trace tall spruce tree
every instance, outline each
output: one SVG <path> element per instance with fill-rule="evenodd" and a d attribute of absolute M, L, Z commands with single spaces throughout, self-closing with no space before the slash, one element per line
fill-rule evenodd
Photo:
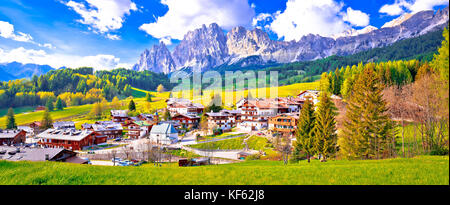
<path fill-rule="evenodd" d="M 339 145 L 342 157 L 350 159 L 369 159 L 380 158 L 382 153 L 387 150 L 394 136 L 393 124 L 387 113 L 386 103 L 382 98 L 382 94 L 383 86 L 379 77 L 375 72 L 373 64 L 367 64 L 364 68 L 363 72 L 359 75 L 353 87 L 353 93 L 350 97 L 347 108 L 346 118 L 342 132 L 342 138 Z"/>
<path fill-rule="evenodd" d="M 49 111 L 53 111 L 54 108 L 52 99 L 50 98 L 49 98 L 46 103 L 46 107 Z"/>
<path fill-rule="evenodd" d="M 336 123 L 335 118 L 337 114 L 336 111 L 337 109 L 332 101 L 328 92 L 322 92 L 317 107 L 315 124 L 314 133 L 314 150 L 316 154 L 320 154 L 322 157 L 322 161 L 326 161 L 326 158 L 332 154 L 335 154 L 337 141 L 336 127 Z"/>
<path fill-rule="evenodd" d="M 6 129 L 16 129 L 17 127 L 15 120 L 14 113 L 13 109 L 11 108 L 9 108 L 7 114 L 7 120 Z"/>
<path fill-rule="evenodd" d="M 130 111 L 135 111 L 136 110 L 136 106 L 133 100 L 131 100 L 129 104 L 128 109 Z"/>
<path fill-rule="evenodd" d="M 62 101 L 58 96 L 56 103 L 56 109 L 59 110 L 63 110 L 63 105 Z"/>
<path fill-rule="evenodd" d="M 152 102 L 152 99 L 150 94 L 148 93 L 147 92 L 146 97 L 147 102 Z"/>
<path fill-rule="evenodd" d="M 41 124 L 41 128 L 43 129 L 47 129 L 52 127 L 53 125 L 53 121 L 50 114 L 48 109 L 46 108 L 44 112 L 43 119 L 42 117 Z"/>
<path fill-rule="evenodd" d="M 315 120 L 314 107 L 313 103 L 310 98 L 307 98 L 304 104 L 300 113 L 299 119 L 296 132 L 296 143 L 294 149 L 294 155 L 298 155 L 300 152 L 304 152 L 309 162 L 310 162 L 310 158 L 313 153 L 314 155 L 314 142 L 313 144 Z"/>

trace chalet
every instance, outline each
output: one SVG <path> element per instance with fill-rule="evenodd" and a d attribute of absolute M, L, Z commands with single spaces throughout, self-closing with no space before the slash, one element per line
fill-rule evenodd
<path fill-rule="evenodd" d="M 245 99 L 240 100 L 236 105 L 241 114 L 239 122 L 237 123 L 237 127 L 242 130 L 250 131 L 253 130 L 259 130 L 268 126 L 267 122 L 269 118 L 283 113 L 288 113 L 290 109 L 288 105 L 276 99 L 247 99 L 243 98 Z"/>
<path fill-rule="evenodd" d="M 93 131 L 89 130 L 61 129 L 48 129 L 37 136 L 39 139 L 38 144 L 44 147 L 63 148 L 71 150 L 80 150 L 84 147 L 93 145 L 97 142 L 96 138 L 97 134 Z"/>
<path fill-rule="evenodd" d="M 159 118 L 158 112 L 157 111 L 154 115 L 150 114 L 140 114 L 136 117 L 140 118 L 138 119 L 142 121 L 154 122 L 158 122 Z"/>
<path fill-rule="evenodd" d="M 1 130 L 0 128 L 0 145 L 13 145 L 23 143 L 27 142 L 26 141 L 26 132 L 23 130 Z"/>
<path fill-rule="evenodd" d="M 35 122 L 29 124 L 29 126 L 32 130 L 33 134 L 32 132 L 32 135 L 35 136 L 40 133 L 41 129 L 41 124 L 42 126 L 41 122 L 39 122 L 35 121 Z"/>
<path fill-rule="evenodd" d="M 138 139 L 143 138 L 148 135 L 150 131 L 152 128 L 153 124 L 151 124 L 145 121 L 129 121 L 123 126 L 126 128 L 127 132 L 127 136 L 128 136 L 133 139 Z"/>
<path fill-rule="evenodd" d="M 177 121 L 183 126 L 186 127 L 197 127 L 199 123 L 200 119 L 200 117 L 195 115 L 190 115 L 177 113 L 178 114 L 174 114 L 176 115 L 172 117 L 172 120 Z"/>
<path fill-rule="evenodd" d="M 70 150 L 59 148 L 40 148 L 18 147 L 4 146 L 0 146 L 0 160 L 3 159 L 10 161 L 51 161 L 72 163 L 83 164 L 87 164 L 88 160 L 83 159 L 77 156 L 76 152 Z"/>
<path fill-rule="evenodd" d="M 45 110 L 47 108 L 44 106 L 38 106 L 34 111 L 34 112 L 41 111 Z"/>
<path fill-rule="evenodd" d="M 301 92 L 296 96 L 299 98 L 306 100 L 307 97 L 311 98 L 314 104 L 317 104 L 319 100 L 318 101 L 319 95 L 319 91 L 315 90 L 306 90 Z"/>
<path fill-rule="evenodd" d="M 98 134 L 97 139 L 102 138 L 102 137 L 106 138 L 104 141 L 111 139 L 114 139 L 122 137 L 123 129 L 122 125 L 120 123 L 116 123 L 111 121 L 97 121 L 96 123 L 91 125 L 93 131 L 94 131 Z M 96 144 L 101 144 L 98 142 L 96 142 Z M 103 140 L 104 139 L 100 140 L 103 141 Z"/>
<path fill-rule="evenodd" d="M 229 130 L 236 125 L 235 117 L 232 116 L 234 115 L 222 111 L 215 113 L 211 111 L 211 112 L 204 114 L 207 116 L 208 120 L 208 127 L 212 128 L 216 127 L 221 129 L 224 130 Z"/>
<path fill-rule="evenodd" d="M 297 127 L 298 120 L 299 118 L 299 114 L 297 113 L 289 113 L 285 114 L 281 114 L 274 117 L 269 118 L 268 125 L 268 129 L 273 131 L 282 133 L 284 135 L 289 136 L 293 136 Z"/>
<path fill-rule="evenodd" d="M 126 110 L 112 110 L 110 111 L 111 113 L 111 118 L 113 122 L 125 124 L 126 120 L 130 119 L 129 118 L 128 115 L 128 111 Z"/>
<path fill-rule="evenodd" d="M 185 99 L 171 98 L 166 101 L 167 103 L 167 108 L 172 116 L 173 116 L 178 113 L 180 114 L 191 115 L 199 115 L 203 113 L 204 107 L 202 104 L 197 103 L 193 103 L 189 100 Z"/>
<path fill-rule="evenodd" d="M 178 132 L 171 123 L 163 123 L 153 126 L 150 132 L 150 140 L 159 144 L 172 144 L 177 142 L 178 140 Z"/>
<path fill-rule="evenodd" d="M 53 124 L 53 128 L 56 129 L 75 129 L 75 123 L 71 121 L 62 121 L 58 122 L 54 122 Z"/>

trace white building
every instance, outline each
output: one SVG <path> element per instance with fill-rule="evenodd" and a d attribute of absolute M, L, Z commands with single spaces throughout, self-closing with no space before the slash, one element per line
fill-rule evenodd
<path fill-rule="evenodd" d="M 178 142 L 178 132 L 171 123 L 164 123 L 162 124 L 154 125 L 151 130 L 150 133 L 150 140 L 157 143 L 162 144 L 172 144 Z"/>

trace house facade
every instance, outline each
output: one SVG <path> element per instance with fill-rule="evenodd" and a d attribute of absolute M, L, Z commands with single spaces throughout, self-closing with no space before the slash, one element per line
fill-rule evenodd
<path fill-rule="evenodd" d="M 38 144 L 43 147 L 50 148 L 62 148 L 72 150 L 82 150 L 83 147 L 87 146 L 91 146 L 99 142 L 104 143 L 96 139 L 97 134 L 93 131 L 89 130 L 63 129 L 48 129 L 41 133 L 37 136 L 39 139 Z"/>
<path fill-rule="evenodd" d="M 128 111 L 126 110 L 112 110 L 110 111 L 111 115 L 111 120 L 114 122 L 118 123 L 125 124 L 128 119 L 129 119 L 128 115 Z"/>
<path fill-rule="evenodd" d="M 200 121 L 200 117 L 199 117 L 196 115 L 191 115 L 176 113 L 172 118 L 172 120 L 179 122 L 181 125 L 187 128 L 188 127 L 197 127 Z"/>
<path fill-rule="evenodd" d="M 268 125 L 268 129 L 277 132 L 281 133 L 286 136 L 292 136 L 294 135 L 297 128 L 297 125 L 299 117 L 298 113 L 289 113 L 287 114 L 281 114 L 274 117 L 269 118 Z"/>
<path fill-rule="evenodd" d="M 26 141 L 26 132 L 23 130 L 17 129 L 19 130 L 1 130 L 0 128 L 0 145 L 13 145 L 23 143 L 27 142 Z"/>

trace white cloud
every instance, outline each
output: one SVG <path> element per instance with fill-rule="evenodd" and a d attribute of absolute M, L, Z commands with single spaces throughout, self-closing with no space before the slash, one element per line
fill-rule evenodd
<path fill-rule="evenodd" d="M 115 30 L 120 29 L 124 20 L 125 15 L 129 15 L 131 11 L 138 11 L 136 4 L 130 0 L 84 0 L 88 4 L 71 1 L 66 3 L 62 2 L 67 6 L 71 8 L 76 12 L 81 15 L 82 19 L 78 20 L 80 23 L 84 24 L 89 25 L 94 28 L 94 30 L 99 32 L 104 33 Z"/>
<path fill-rule="evenodd" d="M 230 29 L 236 26 L 243 25 L 249 25 L 255 13 L 252 7 L 249 5 L 248 0 L 217 0 L 213 1 L 207 0 L 161 0 L 161 3 L 167 5 L 169 10 L 164 16 L 158 17 L 154 23 L 149 23 L 141 25 L 139 29 L 158 39 L 170 37 L 171 38 L 181 40 L 187 32 L 201 27 L 203 24 L 208 25 L 212 23 L 216 23 L 224 29 Z"/>
<path fill-rule="evenodd" d="M 15 61 L 22 63 L 32 63 L 36 64 L 49 65 L 55 68 L 58 68 L 63 66 L 75 68 L 79 67 L 86 66 L 92 67 L 97 70 L 109 70 L 120 67 L 131 68 L 130 64 L 121 63 L 119 58 L 112 55 L 98 54 L 100 55 L 90 56 L 64 55 L 58 54 L 50 54 L 42 50 L 26 49 L 22 47 L 21 47 L 7 51 L 0 49 L 0 63 L 7 63 Z"/>
<path fill-rule="evenodd" d="M 14 30 L 14 26 L 8 22 L 2 21 L 0 21 L 0 35 L 1 37 L 11 39 L 16 41 L 25 42 L 32 42 L 33 38 L 28 34 L 26 34 L 22 32 L 16 32 L 19 34 L 15 34 Z"/>
<path fill-rule="evenodd" d="M 347 9 L 347 13 L 343 15 L 343 20 L 348 22 L 355 26 L 360 26 L 360 27 L 368 25 L 370 20 L 369 15 L 359 10 L 353 10 L 352 8 L 348 7 Z"/>
<path fill-rule="evenodd" d="M 436 6 L 444 5 L 448 5 L 449 1 L 447 0 L 415 0 L 411 1 L 401 0 L 397 0 L 392 4 L 386 4 L 381 7 L 379 11 L 380 13 L 384 13 L 391 16 L 395 16 L 408 12 L 416 13 L 425 10 L 431 10 Z"/>
<path fill-rule="evenodd" d="M 172 39 L 169 37 L 163 37 L 165 38 L 161 38 L 160 41 L 161 42 L 162 42 L 166 45 L 171 45 L 172 43 Z"/>
<path fill-rule="evenodd" d="M 111 40 L 120 40 L 121 39 L 120 36 L 111 34 L 107 34 L 106 37 L 107 38 Z"/>
<path fill-rule="evenodd" d="M 16 32 L 19 34 L 15 34 L 14 30 L 15 30 L 13 25 L 8 22 L 2 21 L 0 21 L 0 37 L 1 37 L 14 40 L 15 41 L 30 43 L 37 45 L 40 47 L 46 47 L 44 48 L 54 49 L 55 47 L 51 44 L 48 43 L 42 44 L 34 42 L 32 37 L 31 36 L 31 35 L 23 33 L 24 32 Z"/>
<path fill-rule="evenodd" d="M 272 20 L 273 18 L 271 14 L 267 13 L 261 13 L 259 14 L 255 17 L 252 20 L 252 26 L 255 27 L 261 27 L 257 24 L 261 23 L 265 24 L 268 20 Z"/>
<path fill-rule="evenodd" d="M 346 30 L 351 29 L 351 25 L 360 26 L 368 25 L 369 21 L 369 16 L 361 11 L 352 9 L 348 7 L 346 12 L 342 10 L 345 5 L 341 2 L 339 3 L 333 0 L 288 0 L 285 11 L 279 11 L 271 16 L 275 19 L 270 25 L 270 30 L 277 34 L 279 38 L 284 37 L 284 40 L 299 40 L 302 36 L 310 34 L 316 34 L 328 37 Z"/>

